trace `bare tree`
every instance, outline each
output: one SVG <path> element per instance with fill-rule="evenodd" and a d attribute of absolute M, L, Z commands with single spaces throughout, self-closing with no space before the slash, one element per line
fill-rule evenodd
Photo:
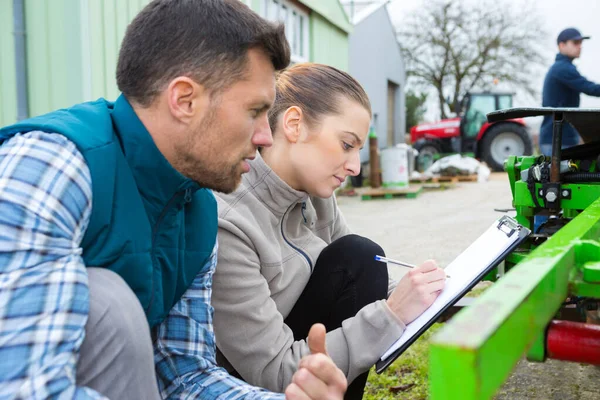
<path fill-rule="evenodd" d="M 464 96 L 471 90 L 489 89 L 494 82 L 508 83 L 532 95 L 538 91 L 532 85 L 532 75 L 536 67 L 544 61 L 540 44 L 544 35 L 540 17 L 531 7 L 524 9 L 504 0 L 489 1 L 437 0 L 430 2 L 423 2 L 424 6 L 408 17 L 397 30 L 399 40 L 407 66 L 408 77 L 415 83 L 430 85 L 435 88 L 440 105 L 440 118 L 446 118 L 446 97 L 448 96 L 452 111 L 458 113 Z"/>

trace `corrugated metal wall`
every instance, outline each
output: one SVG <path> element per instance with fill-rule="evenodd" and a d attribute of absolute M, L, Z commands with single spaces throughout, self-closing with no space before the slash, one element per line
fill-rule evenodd
<path fill-rule="evenodd" d="M 114 100 L 119 94 L 116 84 L 115 73 L 119 47 L 127 25 L 133 18 L 150 0 L 25 0 L 27 71 L 30 116 L 39 115 L 56 109 L 70 106 L 76 103 L 103 97 Z M 16 122 L 16 98 L 12 0 L 0 0 L 0 126 Z M 310 60 L 335 66 L 348 71 L 348 33 L 315 11 L 310 14 Z M 262 0 L 249 0 L 253 9 L 260 12 Z M 335 21 L 338 25 L 344 21 Z"/>
<path fill-rule="evenodd" d="M 87 98 L 95 99 L 101 97 L 112 99 L 116 98 L 119 93 L 116 84 L 115 74 L 119 48 L 127 26 L 135 16 L 150 0 L 82 0 L 83 3 L 87 3 L 87 13 L 84 9 L 83 17 L 89 24 L 87 29 L 83 26 L 83 32 L 88 38 L 88 54 L 84 54 L 83 60 L 90 65 L 85 67 L 84 71 L 89 71 L 89 75 L 84 77 L 85 89 Z"/>
<path fill-rule="evenodd" d="M 57 108 L 66 107 L 82 100 L 81 91 L 81 79 L 82 73 L 81 64 L 80 19 L 80 0 L 39 1 L 29 0 L 25 3 L 26 47 L 29 107 L 30 116 L 42 114 Z"/>
<path fill-rule="evenodd" d="M 344 71 L 348 71 L 349 53 L 349 43 L 348 34 L 335 26 L 316 12 L 312 12 L 310 20 L 310 60 L 316 62 L 330 65 L 335 67 Z"/>
<path fill-rule="evenodd" d="M 247 0 L 246 3 L 247 4 L 249 5 L 251 9 L 258 13 L 260 13 L 261 7 L 262 9 L 262 4 L 264 0 Z"/>
<path fill-rule="evenodd" d="M 127 25 L 150 0 L 25 0 L 25 9 L 28 91 L 30 116 L 40 115 L 55 109 L 102 97 L 113 99 L 118 96 L 115 75 L 119 47 Z M 16 93 L 14 85 L 15 80 L 12 0 L 0 0 L 0 125 L 5 125 L 16 121 Z"/>
<path fill-rule="evenodd" d="M 16 121 L 17 117 L 17 107 L 15 69 L 13 22 L 13 15 L 12 0 L 0 0 L 0 126 Z"/>

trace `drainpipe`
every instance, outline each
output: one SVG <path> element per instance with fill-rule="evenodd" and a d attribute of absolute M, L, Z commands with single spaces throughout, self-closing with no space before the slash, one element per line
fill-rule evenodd
<path fill-rule="evenodd" d="M 15 49 L 16 79 L 17 103 L 17 120 L 19 121 L 29 117 L 28 102 L 27 77 L 26 41 L 25 19 L 24 6 L 24 0 L 13 0 L 14 41 Z"/>

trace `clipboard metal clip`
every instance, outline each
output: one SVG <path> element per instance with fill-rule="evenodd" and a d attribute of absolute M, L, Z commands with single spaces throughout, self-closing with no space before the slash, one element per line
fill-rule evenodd
<path fill-rule="evenodd" d="M 510 217 L 505 215 L 505 216 L 501 217 L 498 222 L 497 229 L 498 229 L 503 232 L 509 237 L 511 237 L 513 233 L 520 230 L 521 226 L 517 221 Z"/>

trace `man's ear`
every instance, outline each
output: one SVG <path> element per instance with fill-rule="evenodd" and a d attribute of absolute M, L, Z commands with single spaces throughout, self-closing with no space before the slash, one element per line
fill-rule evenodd
<path fill-rule="evenodd" d="M 282 120 L 283 126 L 283 132 L 289 142 L 293 143 L 297 143 L 300 138 L 300 130 L 301 124 L 304 120 L 304 116 L 301 108 L 294 106 L 290 106 L 283 114 Z"/>
<path fill-rule="evenodd" d="M 189 77 L 182 76 L 174 79 L 170 82 L 167 91 L 167 99 L 169 110 L 174 118 L 186 124 L 193 120 L 195 116 L 207 110 L 210 99 L 209 93 L 204 86 L 199 84 Z"/>
<path fill-rule="evenodd" d="M 562 53 L 563 52 L 566 45 L 566 42 L 560 42 L 558 45 L 559 53 Z"/>

